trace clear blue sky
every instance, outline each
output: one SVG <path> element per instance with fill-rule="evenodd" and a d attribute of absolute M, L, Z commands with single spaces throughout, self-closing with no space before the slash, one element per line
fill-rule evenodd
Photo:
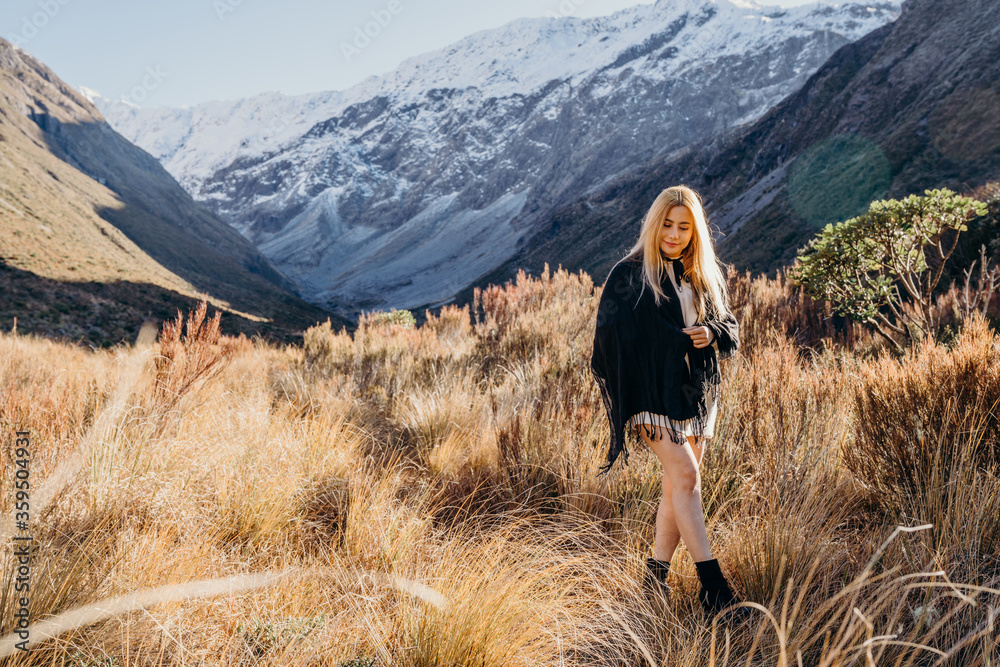
<path fill-rule="evenodd" d="M 480 29 L 496 27 L 521 16 L 570 15 L 583 17 L 607 14 L 638 3 L 634 0 L 508 0 L 485 3 L 454 0 L 153 0 L 1 0 L 0 5 L 0 36 L 20 45 L 72 86 L 87 86 L 114 100 L 125 96 L 142 106 L 193 105 L 203 101 L 243 97 L 270 90 L 293 94 L 346 88 L 368 76 L 393 70 L 406 57 L 442 47 Z M 378 17 L 384 25 L 367 27 L 377 35 L 359 51 L 345 55 L 341 44 L 354 42 L 356 33 Z M 803 0 L 772 0 L 766 4 L 788 6 L 809 4 Z"/>

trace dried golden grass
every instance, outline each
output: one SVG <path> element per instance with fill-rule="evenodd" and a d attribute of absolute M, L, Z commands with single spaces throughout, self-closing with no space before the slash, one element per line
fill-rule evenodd
<path fill-rule="evenodd" d="M 28 337 L 0 334 L 0 421 L 9 429 L 26 425 L 35 435 L 37 482 L 50 510 L 33 519 L 39 550 L 32 614 L 37 621 L 110 603 L 133 605 L 42 642 L 10 664 L 81 664 L 113 658 L 120 664 L 319 665 L 772 665 L 935 664 L 995 665 L 1000 483 L 994 469 L 997 335 L 983 322 L 967 325 L 952 346 L 930 345 L 899 361 L 880 356 L 878 342 L 851 329 L 831 329 L 821 307 L 799 301 L 783 282 L 730 274 L 734 306 L 745 324 L 741 354 L 723 365 L 723 397 L 717 428 L 703 465 L 703 493 L 713 549 L 758 616 L 744 627 L 706 623 L 697 605 L 694 566 L 682 544 L 672 568 L 673 601 L 666 608 L 644 597 L 640 585 L 663 475 L 657 459 L 637 445 L 629 465 L 598 481 L 607 435 L 603 406 L 587 370 L 599 286 L 562 270 L 479 292 L 473 311 L 448 306 L 421 326 L 363 326 L 352 336 L 323 324 L 310 330 L 301 349 L 219 338 L 216 320 L 198 311 L 170 325 L 154 347 L 88 353 Z M 299 573 L 241 593 L 191 597 L 202 583 L 285 571 Z M 906 414 L 923 414 L 924 450 L 913 450 Z M 0 609 L 0 633 L 9 633 L 14 606 L 9 579 Z M 7 463 L 1 482 L 10 489 L 12 468 Z M 156 604 L 155 591 L 178 594 Z"/>
<path fill-rule="evenodd" d="M 993 331 L 979 313 L 975 313 L 952 350 L 928 340 L 901 360 L 882 357 L 859 368 L 853 399 L 858 423 L 858 441 L 845 451 L 845 463 L 858 477 L 871 486 L 890 508 L 898 509 L 908 497 L 925 495 L 932 478 L 938 471 L 951 469 L 958 456 L 968 456 L 980 469 L 995 469 L 1000 462 L 1000 345 Z"/>

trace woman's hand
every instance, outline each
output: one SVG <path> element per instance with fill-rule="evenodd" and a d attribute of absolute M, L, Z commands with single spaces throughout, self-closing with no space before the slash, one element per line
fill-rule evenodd
<path fill-rule="evenodd" d="M 711 330 L 705 326 L 693 326 L 681 329 L 691 337 L 695 348 L 702 348 L 711 344 L 714 336 Z"/>

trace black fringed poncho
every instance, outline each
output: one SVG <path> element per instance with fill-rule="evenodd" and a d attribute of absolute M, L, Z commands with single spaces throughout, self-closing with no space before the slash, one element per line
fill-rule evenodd
<path fill-rule="evenodd" d="M 674 429 L 674 423 L 693 418 L 692 429 L 697 438 L 703 433 L 708 410 L 709 394 L 717 402 L 721 380 L 718 360 L 733 356 L 739 347 L 738 324 L 732 313 L 695 324 L 710 328 L 718 347 L 718 357 L 712 345 L 696 349 L 690 336 L 681 330 L 685 327 L 681 306 L 672 282 L 665 271 L 660 284 L 668 298 L 656 306 L 652 289 L 642 285 L 642 257 L 629 257 L 616 264 L 605 282 L 598 309 L 592 357 L 590 366 L 600 388 L 610 424 L 611 437 L 606 464 L 600 467 L 601 476 L 609 471 L 620 453 L 624 451 L 624 463 L 628 465 L 628 451 L 625 447 L 625 427 L 632 416 L 647 410 L 668 429 Z M 687 441 L 673 430 L 666 432 L 679 445 Z M 684 360 L 686 354 L 691 364 L 690 372 Z"/>

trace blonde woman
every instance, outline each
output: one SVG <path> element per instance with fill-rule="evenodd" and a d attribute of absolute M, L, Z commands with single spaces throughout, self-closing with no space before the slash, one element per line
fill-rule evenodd
<path fill-rule="evenodd" d="M 601 475 L 608 472 L 622 451 L 628 464 L 625 431 L 633 428 L 663 465 L 662 498 L 656 514 L 653 554 L 647 561 L 647 583 L 667 594 L 666 578 L 674 552 L 682 537 L 696 565 L 702 588 L 698 597 L 709 616 L 738 601 L 710 550 L 702 507 L 699 469 L 706 444 L 713 434 L 719 398 L 720 374 L 718 360 L 732 356 L 739 348 L 738 323 L 729 308 L 726 280 L 716 256 L 700 196 L 688 186 L 678 185 L 661 191 L 643 218 L 639 238 L 629 253 L 613 267 L 605 283 L 598 310 L 591 368 L 600 388 L 611 427 L 611 443 Z M 736 614 L 743 617 L 750 609 L 739 607 Z"/>

